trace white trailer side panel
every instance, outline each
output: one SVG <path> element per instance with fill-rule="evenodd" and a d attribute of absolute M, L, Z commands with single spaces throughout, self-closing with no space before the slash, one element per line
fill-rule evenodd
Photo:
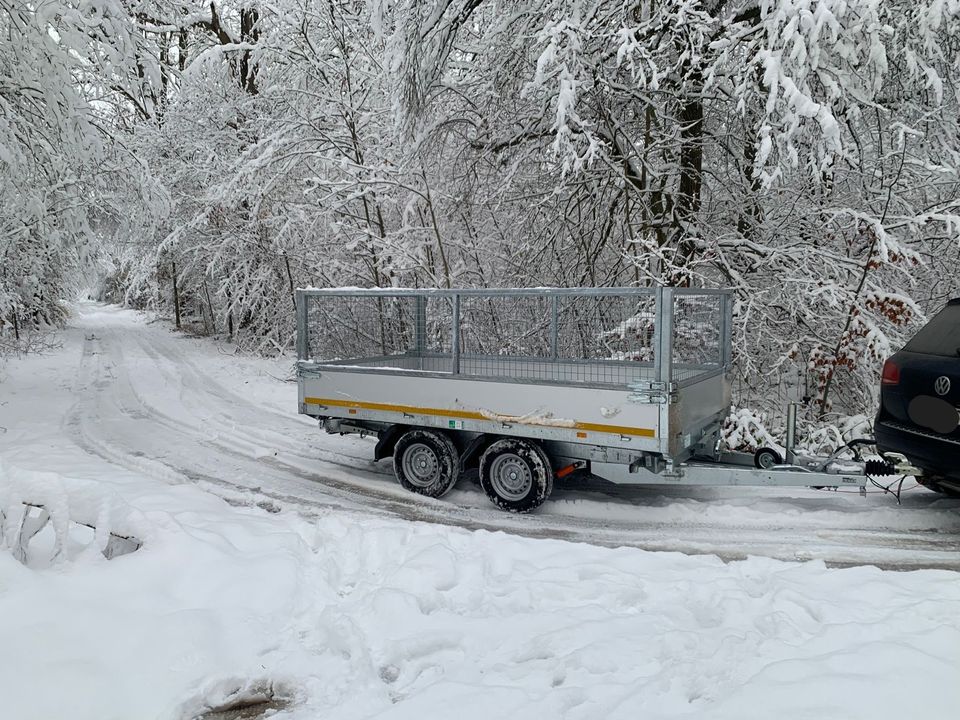
<path fill-rule="evenodd" d="M 661 434 L 659 405 L 634 402 L 628 399 L 630 392 L 625 389 L 608 389 L 482 380 L 460 377 L 441 378 L 408 373 L 357 372 L 354 368 L 340 370 L 317 366 L 301 375 L 300 390 L 301 412 L 311 415 L 469 430 L 503 434 L 508 427 L 511 435 L 603 445 L 631 451 L 659 452 Z"/>
<path fill-rule="evenodd" d="M 672 435 L 669 439 L 669 454 L 676 458 L 686 457 L 688 450 L 699 441 L 704 431 L 711 426 L 718 426 L 729 412 L 731 400 L 731 387 L 726 375 L 719 374 L 685 386 L 677 392 L 676 402 L 672 403 L 669 408 L 670 426 Z"/>

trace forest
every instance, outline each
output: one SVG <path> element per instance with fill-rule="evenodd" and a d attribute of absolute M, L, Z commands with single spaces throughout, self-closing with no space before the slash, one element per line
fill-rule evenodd
<path fill-rule="evenodd" d="M 223 334 L 251 353 L 285 353 L 294 346 L 294 288 L 310 286 L 459 287 L 672 285 L 734 288 L 735 401 L 751 418 L 779 412 L 786 399 L 803 399 L 807 414 L 839 433 L 873 411 L 882 361 L 957 290 L 960 253 L 960 0 L 120 0 L 0 0 L 0 345 L 4 352 L 27 350 L 39 335 L 63 324 L 78 292 L 164 314 L 196 332 Z"/>

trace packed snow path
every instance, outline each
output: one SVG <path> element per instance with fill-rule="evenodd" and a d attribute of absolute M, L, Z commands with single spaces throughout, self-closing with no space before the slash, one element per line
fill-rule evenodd
<path fill-rule="evenodd" d="M 186 338 L 162 322 L 146 322 L 142 315 L 110 306 L 86 304 L 63 337 L 64 347 L 55 357 L 39 360 L 61 365 L 59 383 L 75 400 L 61 420 L 66 433 L 83 451 L 142 474 L 171 483 L 193 482 L 235 503 L 294 510 L 310 517 L 330 507 L 361 508 L 371 514 L 585 542 L 600 545 L 714 554 L 729 560 L 758 554 L 780 559 L 822 559 L 832 565 L 874 564 L 888 568 L 960 568 L 960 503 L 920 488 L 903 494 L 901 507 L 890 495 L 762 488 L 620 488 L 603 483 L 559 482 L 552 499 L 536 514 L 516 517 L 494 509 L 471 477 L 461 479 L 458 488 L 439 502 L 408 494 L 393 480 L 391 462 L 372 463 L 373 440 L 324 435 L 313 422 L 296 414 L 296 384 L 289 381 L 291 362 L 243 358 L 206 340 Z M 9 448 L 13 436 L 2 439 Z"/>

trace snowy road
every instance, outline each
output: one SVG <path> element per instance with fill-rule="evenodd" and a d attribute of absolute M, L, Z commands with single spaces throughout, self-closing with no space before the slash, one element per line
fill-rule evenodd
<path fill-rule="evenodd" d="M 552 720 L 709 717 L 715 720 L 833 718 L 953 720 L 960 700 L 960 588 L 955 571 L 890 572 L 867 566 L 957 568 L 960 505 L 922 489 L 907 492 L 900 508 L 888 497 L 740 489 L 719 490 L 562 488 L 535 516 L 511 516 L 495 511 L 468 477 L 442 502 L 407 495 L 393 480 L 388 463 L 370 463 L 371 441 L 328 437 L 294 413 L 296 385 L 285 381 L 290 361 L 240 357 L 113 307 L 86 305 L 62 337 L 63 348 L 0 365 L 0 718 L 15 720 L 223 720 L 210 709 L 267 698 L 283 720 L 406 720 L 457 713 L 465 720 L 512 717 Z M 39 505 L 49 511 L 53 521 L 25 547 L 20 544 L 27 511 Z M 137 549 L 109 560 L 102 555 L 111 533 L 138 541 Z M 724 563 L 711 553 L 730 561 L 748 554 L 862 566 L 842 569 L 756 557 Z M 689 552 L 650 552 L 616 545 Z M 471 533 L 454 526 L 504 531 Z"/>
<path fill-rule="evenodd" d="M 327 436 L 296 412 L 296 385 L 286 380 L 290 362 L 245 358 L 219 350 L 212 342 L 176 335 L 163 323 L 148 323 L 136 313 L 89 303 L 64 335 L 65 351 L 73 365 L 61 380 L 74 402 L 62 419 L 65 431 L 84 452 L 169 483 L 193 482 L 235 503 L 296 510 L 310 517 L 334 507 L 361 509 L 372 514 L 613 546 L 714 554 L 729 560 L 757 554 L 780 559 L 822 559 L 832 565 L 874 564 L 895 569 L 934 568 L 960 569 L 960 501 L 945 499 L 920 487 L 904 493 L 900 507 L 891 496 L 848 494 L 801 489 L 617 488 L 597 481 L 592 487 L 560 483 L 551 501 L 536 515 L 514 516 L 495 510 L 469 476 L 441 502 L 408 495 L 394 482 L 389 461 L 372 464 L 372 440 Z"/>

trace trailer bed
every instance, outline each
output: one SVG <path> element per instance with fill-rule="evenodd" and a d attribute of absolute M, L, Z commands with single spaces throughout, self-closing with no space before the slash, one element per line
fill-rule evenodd
<path fill-rule="evenodd" d="M 472 290 L 307 290 L 299 292 L 301 359 L 299 364 L 301 413 L 318 417 L 502 434 L 623 450 L 635 461 L 649 455 L 676 462 L 690 455 L 694 447 L 718 428 L 729 407 L 729 328 L 730 294 L 725 291 L 660 288 L 598 289 Z"/>

